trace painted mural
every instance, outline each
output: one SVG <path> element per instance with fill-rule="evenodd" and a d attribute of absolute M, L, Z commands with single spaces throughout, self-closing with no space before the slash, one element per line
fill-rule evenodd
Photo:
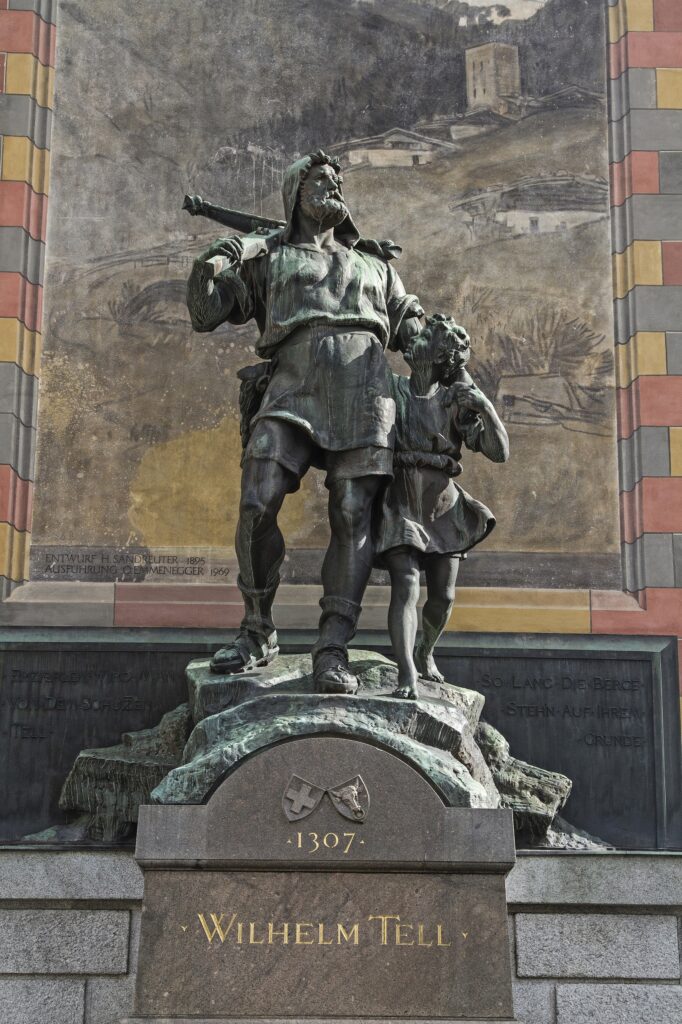
<path fill-rule="evenodd" d="M 398 272 L 428 311 L 451 312 L 472 334 L 474 376 L 494 399 L 511 435 L 512 458 L 504 468 L 465 460 L 462 484 L 496 510 L 499 524 L 481 556 L 471 557 L 467 580 L 486 583 L 485 560 L 523 585 L 618 585 L 618 528 L 606 136 L 603 0 L 516 0 L 483 6 L 451 0 L 148 0 L 113 8 L 103 0 L 61 0 L 46 312 L 32 574 L 40 579 L 147 579 L 169 557 L 202 558 L 210 579 L 222 580 L 229 571 L 238 500 L 240 451 L 236 369 L 252 361 L 256 327 L 224 327 L 209 335 L 193 334 L 183 298 L 190 262 L 222 229 L 181 211 L 184 192 L 265 216 L 281 217 L 279 186 L 283 169 L 300 154 L 322 146 L 342 159 L 346 198 L 363 235 L 397 240 L 405 249 Z M 327 534 L 323 477 L 312 472 L 284 509 L 289 579 L 314 580 Z"/>

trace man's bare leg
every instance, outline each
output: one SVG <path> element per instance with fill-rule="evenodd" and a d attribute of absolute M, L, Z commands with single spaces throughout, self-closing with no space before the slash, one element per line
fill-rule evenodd
<path fill-rule="evenodd" d="M 420 593 L 420 572 L 418 560 L 413 550 L 406 547 L 389 550 L 384 556 L 389 571 L 391 583 L 391 593 L 388 617 L 388 626 L 393 652 L 398 668 L 398 686 L 392 696 L 414 699 L 418 696 L 417 680 L 418 673 L 414 660 L 414 648 L 418 625 L 417 605 Z"/>
<path fill-rule="evenodd" d="M 285 496 L 297 488 L 298 481 L 295 475 L 274 460 L 249 458 L 245 462 L 242 475 L 240 510 L 235 543 L 239 569 L 238 585 L 243 594 L 245 613 L 238 635 L 233 642 L 217 652 L 211 662 L 211 670 L 217 673 L 230 673 L 242 671 L 270 663 L 278 652 L 277 636 L 272 618 L 272 606 L 279 581 L 279 570 L 285 554 L 284 539 L 276 521 Z"/>
<path fill-rule="evenodd" d="M 449 619 L 454 604 L 457 578 L 460 558 L 448 555 L 433 555 L 425 560 L 425 572 L 427 591 L 427 598 L 422 611 L 422 632 L 415 647 L 414 658 L 419 673 L 422 678 L 438 682 L 446 681 L 436 666 L 433 654 L 434 649 Z"/>
<path fill-rule="evenodd" d="M 356 693 L 358 681 L 348 668 L 347 645 L 355 633 L 363 596 L 371 573 L 373 557 L 371 527 L 373 502 L 385 481 L 381 475 L 369 475 L 355 479 L 334 481 L 330 484 L 329 503 L 329 515 L 331 537 L 322 568 L 323 597 L 318 639 L 313 649 L 316 688 L 319 692 Z"/>

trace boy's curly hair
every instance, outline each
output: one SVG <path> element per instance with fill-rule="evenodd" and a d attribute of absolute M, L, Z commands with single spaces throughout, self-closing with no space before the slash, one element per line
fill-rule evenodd
<path fill-rule="evenodd" d="M 471 351 L 469 334 L 451 316 L 436 313 L 426 318 L 424 330 L 417 337 L 428 340 L 428 361 L 441 367 L 438 376 L 440 383 L 447 386 L 455 382 L 457 372 L 469 361 Z"/>

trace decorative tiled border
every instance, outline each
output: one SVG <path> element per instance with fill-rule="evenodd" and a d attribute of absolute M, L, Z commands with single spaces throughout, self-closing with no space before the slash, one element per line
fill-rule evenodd
<path fill-rule="evenodd" d="M 460 631 L 655 634 L 682 636 L 682 0 L 607 0 L 609 29 L 611 175 L 622 533 L 625 592 L 496 588 L 462 588 L 450 628 Z M 0 231 L 8 232 L 13 265 L 0 268 L 0 401 L 0 483 L 0 574 L 7 588 L 25 577 L 25 553 L 29 540 L 35 385 L 39 363 L 41 278 L 44 252 L 54 37 L 51 0 L 0 0 L 1 37 L 9 39 L 5 61 L 0 63 L 0 84 L 4 68 L 5 94 L 0 96 L 0 115 L 11 128 L 4 137 L 0 169 Z M 0 608 L 0 621 L 6 624 L 235 627 L 241 615 L 241 600 L 235 586 L 210 585 L 35 583 L 16 590 Z M 319 587 L 281 587 L 277 617 L 283 628 L 309 628 L 315 617 Z M 387 598 L 384 588 L 369 588 L 361 623 L 366 628 L 385 628 Z"/>
<path fill-rule="evenodd" d="M 0 139 L 0 592 L 4 598 L 28 576 L 33 472 L 41 338 L 43 272 L 44 268 L 55 46 L 54 7 L 52 0 L 0 0 L 0 120 L 2 135 Z"/>

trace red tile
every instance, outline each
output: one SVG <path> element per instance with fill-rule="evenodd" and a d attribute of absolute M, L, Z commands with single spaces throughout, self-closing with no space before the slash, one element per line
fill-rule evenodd
<path fill-rule="evenodd" d="M 663 285 L 682 285 L 682 242 L 663 241 L 662 244 L 662 253 Z"/>
<path fill-rule="evenodd" d="M 631 387 L 635 394 L 634 409 L 639 421 L 634 423 L 635 426 L 682 426 L 682 376 L 646 376 L 637 378 Z"/>
<path fill-rule="evenodd" d="M 627 35 L 620 38 L 617 42 L 609 44 L 609 75 L 611 79 L 615 79 L 619 77 L 627 66 L 626 53 L 626 41 Z"/>
<path fill-rule="evenodd" d="M 682 532 L 682 477 L 662 478 L 645 477 L 629 492 L 621 493 L 622 531 L 623 542 L 631 543 L 644 533 L 675 533 Z"/>
<path fill-rule="evenodd" d="M 649 588 L 639 596 L 644 606 L 637 611 L 605 610 L 593 609 L 591 615 L 592 633 L 663 635 L 682 636 L 682 589 L 662 588 Z"/>
<path fill-rule="evenodd" d="M 243 616 L 243 604 L 214 603 L 164 602 L 153 603 L 148 601 L 136 602 L 116 603 L 114 611 L 114 626 L 136 627 L 221 628 L 232 629 L 238 627 Z"/>
<path fill-rule="evenodd" d="M 616 393 L 617 425 L 617 433 L 618 439 L 623 439 L 629 437 L 637 427 L 641 425 L 639 421 L 639 414 L 636 405 L 638 397 L 638 393 L 632 384 L 629 388 L 617 388 Z"/>
<path fill-rule="evenodd" d="M 624 46 L 622 67 L 661 68 L 677 68 L 682 67 L 682 32 L 632 32 L 623 37 Z"/>
<path fill-rule="evenodd" d="M 0 521 L 12 525 L 19 530 L 24 531 L 30 528 L 32 509 L 33 486 L 31 482 L 23 480 L 9 465 L 0 465 Z"/>
<path fill-rule="evenodd" d="M 627 188 L 628 183 L 626 180 L 626 160 L 610 164 L 610 198 L 612 206 L 621 206 L 630 193 Z"/>
<path fill-rule="evenodd" d="M 629 186 L 628 194 L 657 194 L 660 190 L 659 165 L 659 152 L 633 151 L 626 158 L 629 170 L 628 180 Z"/>
<path fill-rule="evenodd" d="M 654 27 L 657 32 L 678 32 L 682 31 L 682 4 L 681 0 L 654 0 Z"/>
<path fill-rule="evenodd" d="M 56 37 L 55 26 L 49 24 L 32 12 L 24 11 L 0 10 L 0 38 L 4 52 L 19 53 L 32 53 L 42 64 L 54 66 L 55 46 Z"/>
<path fill-rule="evenodd" d="M 47 208 L 48 208 L 47 196 L 35 192 L 27 182 L 5 181 L 0 181 L 0 226 L 22 227 L 34 238 L 42 240 L 46 239 Z"/>
<path fill-rule="evenodd" d="M 42 317 L 42 286 L 30 284 L 20 273 L 1 272 L 0 277 L 0 317 L 16 317 L 21 321 L 31 330 L 40 329 Z"/>

